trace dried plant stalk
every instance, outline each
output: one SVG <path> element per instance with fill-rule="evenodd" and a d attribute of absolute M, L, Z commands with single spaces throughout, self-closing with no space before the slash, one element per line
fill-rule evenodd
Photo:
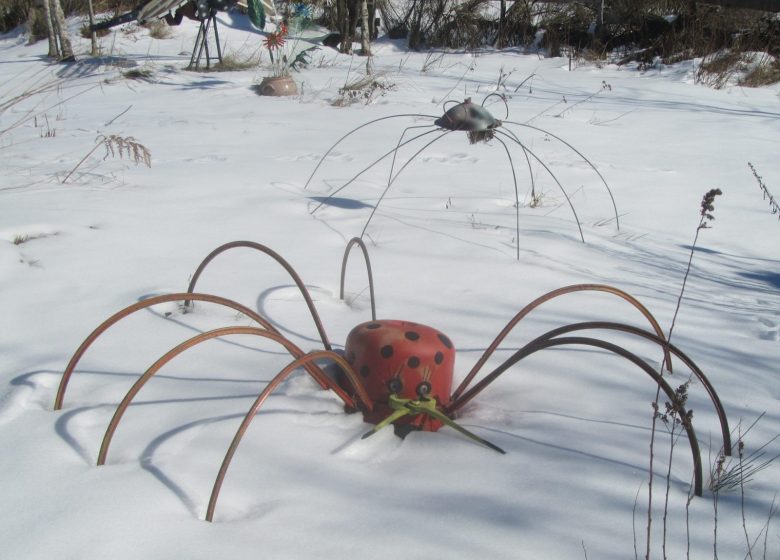
<path fill-rule="evenodd" d="M 104 160 L 110 156 L 113 157 L 119 156 L 122 160 L 126 157 L 137 164 L 144 163 L 147 167 L 151 167 L 151 153 L 148 148 L 130 136 L 124 138 L 117 135 L 110 135 L 106 136 L 101 134 L 96 139 L 96 144 L 76 165 L 65 177 L 62 181 L 63 185 L 68 179 L 99 147 L 103 146 L 105 150 Z"/>

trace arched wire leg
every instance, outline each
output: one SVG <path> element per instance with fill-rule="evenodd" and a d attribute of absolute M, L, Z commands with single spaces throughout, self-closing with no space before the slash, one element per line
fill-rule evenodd
<path fill-rule="evenodd" d="M 484 108 L 487 100 L 492 97 L 498 97 L 503 103 L 505 107 L 505 119 L 509 117 L 509 109 L 507 101 L 505 95 L 495 92 L 486 95 L 481 104 Z"/>
<path fill-rule="evenodd" d="M 299 359 L 304 355 L 303 351 L 281 335 L 254 327 L 226 327 L 202 333 L 178 345 L 160 358 L 138 379 L 125 396 L 118 406 L 105 433 L 98 457 L 97 466 L 104 465 L 113 436 L 122 417 L 134 398 L 143 387 L 164 365 L 183 352 L 205 341 L 230 335 L 243 334 L 263 337 L 274 341 L 283 346 L 294 358 Z M 300 365 L 322 386 L 324 382 L 324 388 L 333 390 L 349 408 L 356 409 L 356 403 L 338 384 L 333 381 L 312 361 L 308 361 Z M 373 403 L 351 370 L 347 373 L 363 406 L 372 409 Z"/>
<path fill-rule="evenodd" d="M 487 384 L 496 379 L 499 375 L 524 358 L 541 350 L 557 346 L 572 345 L 583 345 L 596 347 L 612 352 L 629 360 L 646 372 L 663 391 L 669 400 L 673 404 L 682 425 L 687 432 L 694 465 L 694 486 L 696 495 L 701 497 L 703 489 L 701 456 L 697 439 L 687 412 L 675 393 L 662 376 L 643 360 L 634 354 L 617 345 L 602 340 L 583 337 L 572 337 L 550 338 L 546 335 L 542 335 L 516 352 L 489 376 L 480 382 L 479 390 L 483 389 Z M 464 403 L 471 399 L 478 391 L 476 386 L 461 398 Z"/>
<path fill-rule="evenodd" d="M 318 162 L 304 186 L 304 190 L 307 188 L 317 171 L 330 153 L 343 141 L 355 132 L 372 124 L 382 121 L 395 118 L 411 117 L 428 118 L 435 119 L 439 117 L 432 115 L 408 113 L 410 114 L 402 114 L 392 115 L 371 120 L 349 131 L 335 142 L 326 152 Z"/>
<path fill-rule="evenodd" d="M 656 344 L 667 350 L 677 357 L 694 375 L 705 389 L 717 413 L 721 428 L 724 454 L 731 457 L 732 451 L 731 436 L 726 414 L 722 404 L 713 386 L 701 369 L 690 357 L 666 339 L 648 331 L 626 324 L 610 322 L 582 322 L 568 325 L 551 330 L 543 336 L 550 338 L 576 331 L 594 329 L 617 330 L 639 336 Z"/>
<path fill-rule="evenodd" d="M 103 332 L 122 319 L 140 310 L 163 303 L 188 300 L 203 301 L 225 306 L 240 312 L 272 332 L 278 333 L 277 329 L 266 320 L 254 311 L 234 301 L 213 295 L 187 292 L 170 294 L 151 297 L 124 308 L 107 319 L 102 323 L 83 341 L 70 360 L 64 372 L 60 382 L 54 405 L 54 411 L 62 408 L 64 397 L 68 383 L 78 363 L 85 352 Z"/>
<path fill-rule="evenodd" d="M 547 172 L 554 180 L 565 197 L 570 208 L 575 218 L 581 238 L 582 242 L 585 242 L 580 220 L 579 220 L 578 216 L 569 196 L 558 179 L 552 171 L 541 158 L 540 158 L 530 149 L 507 133 L 497 129 L 495 134 L 504 136 L 515 142 L 525 151 L 533 157 Z"/>
<path fill-rule="evenodd" d="M 340 282 L 340 299 L 344 301 L 345 276 L 348 258 L 351 250 L 353 246 L 358 245 L 363 253 L 365 263 L 368 277 L 372 320 L 376 321 L 375 296 L 372 271 L 368 251 L 362 239 L 355 237 L 348 242 L 345 250 L 342 262 Z"/>
<path fill-rule="evenodd" d="M 537 338 L 536 341 L 548 340 L 561 335 L 584 330 L 610 330 L 624 332 L 641 337 L 658 345 L 678 358 L 689 369 L 702 385 L 708 394 L 718 416 L 721 428 L 724 454 L 730 457 L 732 452 L 731 437 L 727 417 L 721 402 L 712 384 L 699 367 L 691 358 L 677 347 L 663 338 L 649 331 L 630 325 L 611 322 L 594 321 L 566 325 L 552 330 Z M 449 414 L 454 413 L 480 392 L 504 370 L 503 365 L 496 370 L 486 376 L 476 384 L 456 402 L 452 402 L 444 411 Z"/>
<path fill-rule="evenodd" d="M 415 136 L 397 145 L 396 147 L 382 155 L 360 171 L 341 186 L 329 194 L 309 213 L 313 215 L 325 204 L 339 193 L 350 185 L 363 174 L 392 154 L 394 159 L 398 149 L 426 135 L 434 132 L 439 129 L 432 125 L 428 125 L 419 128 L 432 128 L 432 130 Z"/>
<path fill-rule="evenodd" d="M 532 200 L 536 200 L 535 186 L 535 182 L 534 175 L 530 159 L 528 152 L 522 144 L 521 145 L 526 161 L 529 173 L 529 177 L 531 184 L 531 194 Z M 520 141 L 516 134 L 510 130 L 506 128 L 505 132 L 509 134 L 519 145 Z"/>
<path fill-rule="evenodd" d="M 658 337 L 665 340 L 665 335 L 657 321 L 647 308 L 632 296 L 625 292 L 612 286 L 596 284 L 576 284 L 554 290 L 539 297 L 527 305 L 511 319 L 498 335 L 457 388 L 451 397 L 451 401 L 456 401 L 500 344 L 523 318 L 536 308 L 548 301 L 560 296 L 571 293 L 583 291 L 590 291 L 605 292 L 620 297 L 632 305 L 641 312 L 651 325 Z M 669 351 L 665 347 L 664 352 L 665 363 L 671 373 L 672 363 Z"/>
<path fill-rule="evenodd" d="M 309 293 L 300 277 L 290 264 L 286 260 L 273 250 L 262 244 L 250 241 L 234 241 L 220 246 L 210 253 L 197 268 L 188 287 L 188 292 L 194 291 L 197 282 L 200 276 L 208 264 L 217 256 L 221 253 L 233 248 L 244 247 L 260 251 L 271 257 L 279 263 L 287 272 L 296 284 L 304 299 L 311 315 L 314 321 L 323 345 L 327 350 L 331 350 L 331 345 L 326 334 L 320 318 Z M 185 307 L 189 307 L 190 301 L 185 301 Z"/>
<path fill-rule="evenodd" d="M 209 522 L 213 520 L 217 500 L 226 474 L 236 450 L 249 426 L 259 409 L 267 398 L 290 373 L 299 367 L 314 360 L 325 358 L 333 360 L 349 375 L 355 387 L 361 386 L 356 376 L 347 362 L 340 356 L 332 352 L 324 351 L 315 351 L 298 358 L 287 366 L 276 375 L 257 398 L 245 416 L 232 441 L 225 456 L 214 484 L 209 502 L 205 519 Z"/>
<path fill-rule="evenodd" d="M 388 183 L 373 208 L 369 216 L 359 237 L 362 238 L 366 231 L 369 224 L 380 204 L 392 185 L 404 170 L 417 156 L 434 143 L 450 133 L 450 131 L 444 131 L 439 136 L 428 142 L 411 156 L 398 171 L 394 176 L 388 178 Z"/>
<path fill-rule="evenodd" d="M 520 243 L 519 234 L 520 212 L 519 203 L 519 196 L 516 173 L 512 158 L 510 152 L 506 143 L 499 138 L 495 138 L 503 145 L 509 161 L 512 174 L 516 203 L 515 202 L 516 218 L 516 257 L 518 261 L 520 252 L 519 247 Z"/>
<path fill-rule="evenodd" d="M 504 121 L 505 124 L 510 124 L 532 129 L 543 133 L 554 138 L 568 147 L 584 160 L 598 176 L 604 185 L 608 193 L 612 203 L 615 215 L 616 227 L 619 231 L 619 216 L 614 197 L 610 188 L 605 179 L 593 163 L 576 148 L 571 144 L 562 138 L 548 131 L 529 124 L 510 121 Z"/>

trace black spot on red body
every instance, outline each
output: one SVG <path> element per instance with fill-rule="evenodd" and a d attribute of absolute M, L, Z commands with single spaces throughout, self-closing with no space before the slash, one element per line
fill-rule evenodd
<path fill-rule="evenodd" d="M 445 346 L 446 348 L 450 349 L 454 348 L 452 343 L 448 337 L 442 334 L 438 334 L 437 336 Z"/>
<path fill-rule="evenodd" d="M 393 347 L 390 345 L 386 345 L 381 348 L 380 353 L 383 358 L 388 358 L 392 357 L 393 353 Z"/>
<path fill-rule="evenodd" d="M 360 369 L 360 375 L 365 378 L 369 376 L 370 371 L 368 366 L 367 365 L 363 365 Z"/>
<path fill-rule="evenodd" d="M 412 331 L 408 331 L 406 332 L 405 333 L 405 338 L 411 341 L 415 341 L 419 340 L 420 336 L 419 333 Z"/>
<path fill-rule="evenodd" d="M 412 356 L 408 358 L 407 363 L 408 367 L 413 368 L 417 368 L 420 364 L 420 360 L 417 356 Z"/>
<path fill-rule="evenodd" d="M 442 352 L 439 351 L 435 353 L 434 360 L 437 365 L 438 365 L 442 363 L 444 359 L 444 356 Z"/>
<path fill-rule="evenodd" d="M 371 329 L 371 330 L 380 328 L 382 325 L 379 323 L 371 323 L 367 325 L 366 324 L 366 329 Z"/>

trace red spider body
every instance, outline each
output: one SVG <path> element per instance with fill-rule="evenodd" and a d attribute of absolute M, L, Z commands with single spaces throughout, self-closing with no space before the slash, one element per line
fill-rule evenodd
<path fill-rule="evenodd" d="M 416 323 L 396 320 L 380 320 L 363 323 L 354 328 L 348 335 L 345 350 L 347 361 L 358 375 L 375 406 L 372 411 L 364 411 L 364 420 L 375 425 L 392 413 L 388 403 L 388 395 L 394 394 L 401 398 L 415 400 L 422 398 L 433 398 L 441 406 L 448 406 L 451 396 L 455 356 L 455 350 L 449 338 L 436 329 Z M 436 431 L 442 426 L 441 422 L 423 414 L 401 417 L 396 423 L 408 428 Z M 344 377 L 342 384 L 346 391 L 351 388 Z"/>

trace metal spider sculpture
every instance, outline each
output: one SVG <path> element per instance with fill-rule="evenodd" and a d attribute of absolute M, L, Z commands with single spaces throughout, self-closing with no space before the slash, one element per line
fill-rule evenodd
<path fill-rule="evenodd" d="M 68 384 L 81 358 L 98 337 L 120 320 L 138 311 L 166 302 L 183 302 L 183 312 L 192 311 L 193 301 L 207 302 L 233 309 L 254 320 L 259 326 L 228 326 L 201 333 L 177 345 L 154 362 L 136 381 L 116 408 L 101 443 L 97 464 L 105 464 L 112 438 L 125 412 L 144 385 L 165 365 L 183 352 L 206 341 L 232 335 L 246 335 L 268 339 L 281 345 L 294 359 L 273 377 L 251 405 L 228 448 L 212 488 L 205 520 L 212 521 L 221 488 L 232 459 L 249 426 L 268 397 L 295 371 L 302 367 L 323 389 L 333 391 L 343 403 L 347 412 L 361 412 L 365 421 L 374 425 L 364 438 L 391 424 L 398 435 L 403 436 L 414 430 L 436 431 L 445 424 L 484 446 L 503 453 L 502 449 L 463 428 L 453 420 L 462 408 L 502 374 L 530 355 L 548 348 L 571 345 L 595 347 L 623 357 L 648 375 L 669 400 L 671 413 L 686 431 L 693 458 L 695 495 L 702 495 L 702 466 L 699 448 L 691 417 L 680 397 L 659 372 L 643 359 L 619 345 L 597 338 L 576 333 L 593 330 L 620 331 L 657 345 L 663 351 L 663 363 L 671 371 L 672 355 L 696 377 L 710 397 L 720 421 L 724 453 L 731 455 L 730 434 L 726 416 L 716 392 L 699 367 L 683 352 L 665 339 L 662 330 L 650 312 L 632 296 L 614 287 L 595 284 L 572 285 L 554 290 L 537 298 L 522 309 L 512 318 L 457 387 L 452 391 L 455 354 L 453 342 L 439 330 L 413 322 L 396 320 L 377 320 L 371 267 L 366 247 L 359 238 L 352 238 L 344 253 L 341 270 L 340 298 L 344 299 L 344 281 L 348 258 L 352 249 L 357 246 L 363 253 L 369 283 L 372 319 L 355 327 L 348 335 L 343 351 L 334 351 L 309 293 L 299 276 L 286 260 L 266 246 L 251 241 L 238 241 L 222 245 L 209 254 L 197 268 L 186 292 L 161 295 L 142 300 L 115 313 L 96 328 L 77 349 L 62 375 L 54 405 L 55 410 L 61 409 Z M 195 291 L 197 281 L 209 263 L 220 254 L 233 248 L 250 248 L 270 256 L 288 272 L 305 300 L 324 348 L 305 353 L 256 312 L 232 300 Z M 606 293 L 623 299 L 641 313 L 650 325 L 648 330 L 622 323 L 604 322 L 573 323 L 552 330 L 529 342 L 472 385 L 484 365 L 509 333 L 532 311 L 546 302 L 566 294 L 583 291 Z"/>
<path fill-rule="evenodd" d="M 508 125 L 540 132 L 569 148 L 593 170 L 606 189 L 612 204 L 616 228 L 619 229 L 619 215 L 611 189 L 602 175 L 591 161 L 569 142 L 550 132 L 532 125 L 508 120 L 509 111 L 505 96 L 492 92 L 484 98 L 482 104 L 476 104 L 469 97 L 460 103 L 449 101 L 444 104 L 445 113 L 441 116 L 413 113 L 392 115 L 369 121 L 349 131 L 335 142 L 320 159 L 305 184 L 306 190 L 326 159 L 339 144 L 358 131 L 372 124 L 397 118 L 417 118 L 434 119 L 431 124 L 417 125 L 404 128 L 394 148 L 380 156 L 319 202 L 309 213 L 313 215 L 336 195 L 355 181 L 362 175 L 388 157 L 392 156 L 391 163 L 386 185 L 373 208 L 360 234 L 360 239 L 364 236 L 371 220 L 390 188 L 410 163 L 432 145 L 452 132 L 466 132 L 471 144 L 496 140 L 502 145 L 507 157 L 512 176 L 515 198 L 515 222 L 518 260 L 520 249 L 519 237 L 520 231 L 520 201 L 516 171 L 509 143 L 519 147 L 526 163 L 531 186 L 532 199 L 536 199 L 535 184 L 532 160 L 538 163 L 552 179 L 564 196 L 577 224 L 580 238 L 584 244 L 585 240 L 580 221 L 571 199 L 561 182 L 551 169 Z M 397 156 L 399 149 L 437 131 L 439 135 L 427 142 L 410 157 L 394 175 Z M 485 103 L 490 97 L 498 97 L 504 102 L 506 110 L 505 120 L 496 119 L 486 108 Z M 430 129 L 405 140 L 406 133 L 415 129 Z M 450 103 L 456 103 L 448 109 Z"/>

